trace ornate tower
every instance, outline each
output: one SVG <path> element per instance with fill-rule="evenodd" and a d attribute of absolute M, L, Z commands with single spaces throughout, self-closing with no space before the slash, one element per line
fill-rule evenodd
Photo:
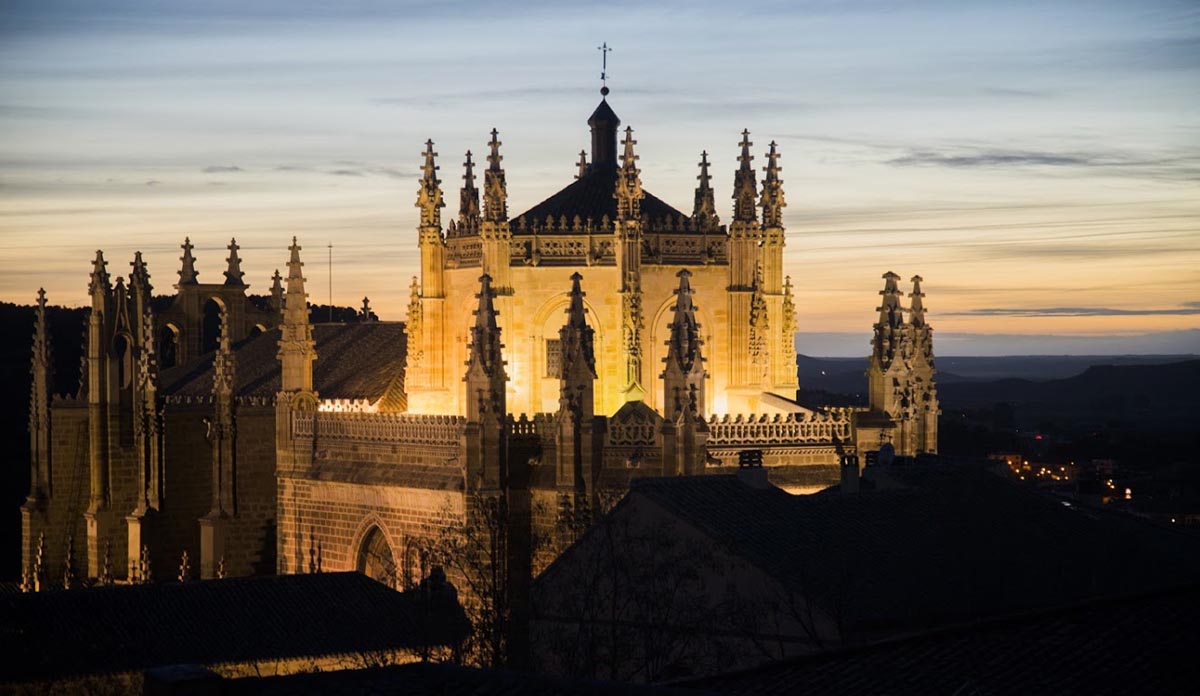
<path fill-rule="evenodd" d="M 681 474 L 692 475 L 703 473 L 706 457 L 707 428 L 704 417 L 705 389 L 706 373 L 701 349 L 703 344 L 693 302 L 693 291 L 690 285 L 691 273 L 685 268 L 676 273 L 680 284 L 675 291 L 675 303 L 662 376 L 664 388 L 663 405 L 663 475 Z"/>
<path fill-rule="evenodd" d="M 773 140 L 769 146 L 760 202 L 762 213 L 762 240 L 760 250 L 762 269 L 761 291 L 767 305 L 772 329 L 768 343 L 770 355 L 770 373 L 767 382 L 774 390 L 793 396 L 797 387 L 797 374 L 794 343 L 795 325 L 794 304 L 789 283 L 785 288 L 783 273 L 783 252 L 785 244 L 785 229 L 783 223 L 783 210 L 786 206 L 777 145 Z"/>
<path fill-rule="evenodd" d="M 632 137 L 632 129 L 627 127 L 623 144 L 624 148 L 614 190 L 617 207 L 615 226 L 615 249 L 621 281 L 622 315 L 622 354 L 625 362 L 624 389 L 626 401 L 640 401 L 644 398 L 642 352 L 644 328 L 643 303 L 640 275 L 643 234 L 641 212 L 641 203 L 644 196 L 634 148 L 636 142 Z M 605 153 L 596 150 L 596 127 L 593 127 L 593 166 L 600 166 Z"/>
<path fill-rule="evenodd" d="M 912 394 L 911 415 L 912 421 L 911 434 L 907 438 L 907 449 L 913 453 L 937 453 L 938 417 L 940 410 L 934 377 L 936 371 L 934 363 L 932 328 L 926 322 L 923 300 L 925 296 L 920 285 L 923 279 L 918 275 L 911 278 L 913 286 L 910 295 L 910 312 L 908 330 L 911 341 L 911 390 Z"/>
<path fill-rule="evenodd" d="M 511 238 L 507 209 L 507 191 L 504 171 L 500 164 L 503 158 L 499 153 L 498 131 L 493 128 L 489 144 L 488 167 L 484 176 L 483 218 L 481 227 L 482 261 L 483 274 L 491 276 L 495 284 L 494 290 L 498 296 L 510 296 L 513 291 L 510 272 Z"/>
<path fill-rule="evenodd" d="M 451 372 L 444 344 L 446 314 L 445 271 L 445 241 L 442 234 L 440 211 L 444 205 L 432 142 L 426 141 L 422 174 L 416 204 L 420 211 L 419 239 L 421 262 L 419 308 L 419 321 L 413 326 L 411 305 L 407 333 L 406 382 L 409 410 L 420 413 L 455 412 L 455 395 L 451 393 L 448 376 Z"/>
<path fill-rule="evenodd" d="M 766 330 L 762 324 L 767 318 L 764 311 L 755 316 L 755 301 L 762 299 L 762 289 L 758 282 L 761 230 L 757 217 L 758 194 L 748 130 L 744 130 L 740 144 L 739 166 L 734 175 L 734 214 L 729 230 L 728 252 L 729 258 L 728 312 L 729 320 L 729 345 L 730 349 L 728 389 L 731 403 L 736 408 L 754 408 L 764 387 L 762 354 L 755 360 L 753 341 Z M 756 320 L 760 323 L 757 329 L 751 325 Z"/>
<path fill-rule="evenodd" d="M 214 412 L 207 422 L 207 435 L 212 455 L 212 496 L 210 512 L 199 520 L 201 535 L 201 578 L 216 578 L 218 566 L 224 557 L 229 519 L 236 514 L 236 422 L 235 418 L 236 360 L 232 347 L 227 312 L 220 313 L 221 335 L 218 348 L 213 360 L 213 395 Z M 289 282 L 292 274 L 289 268 Z"/>
<path fill-rule="evenodd" d="M 878 309 L 879 317 L 873 328 L 872 350 L 867 371 L 870 408 L 896 418 L 901 413 L 907 379 L 903 353 L 904 322 L 900 291 L 897 282 L 901 277 L 890 271 L 882 275 L 886 285 L 880 292 L 882 300 Z"/>
<path fill-rule="evenodd" d="M 507 485 L 507 408 L 506 404 L 507 376 L 502 352 L 503 348 L 494 302 L 495 296 L 490 276 L 485 274 L 480 277 L 480 291 L 477 296 L 478 308 L 474 311 L 475 322 L 470 331 L 469 360 L 464 378 L 465 390 L 464 396 L 466 409 L 465 447 L 467 487 L 485 490 L 498 490 Z"/>
<path fill-rule="evenodd" d="M 566 324 L 558 331 L 562 353 L 559 407 L 557 415 L 557 448 L 558 464 L 556 474 L 557 485 L 560 490 L 587 496 L 589 503 L 594 492 L 595 478 L 600 472 L 601 445 L 596 440 L 594 404 L 594 386 L 596 378 L 594 347 L 594 330 L 587 324 L 580 273 L 574 273 L 571 277 L 572 287 L 570 292 Z"/>
<path fill-rule="evenodd" d="M 111 370 L 108 358 L 113 305 L 113 290 L 102 251 L 97 250 L 89 285 L 91 301 L 88 329 L 87 369 L 88 381 L 88 420 L 90 488 L 89 506 L 85 515 L 87 530 L 88 577 L 99 577 L 101 570 L 99 560 L 103 541 L 109 539 L 117 523 L 109 506 L 109 430 L 108 407 Z"/>

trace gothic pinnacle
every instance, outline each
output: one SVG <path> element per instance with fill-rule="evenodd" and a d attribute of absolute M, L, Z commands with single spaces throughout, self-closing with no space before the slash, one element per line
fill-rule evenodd
<path fill-rule="evenodd" d="M 476 296 L 478 300 L 478 307 L 474 311 L 475 323 L 471 330 L 468 367 L 465 380 L 471 380 L 473 375 L 481 371 L 488 379 L 503 382 L 507 379 L 504 369 L 500 331 L 497 321 L 497 314 L 494 304 L 495 292 L 491 284 L 493 279 L 486 273 L 480 276 L 480 291 Z"/>
<path fill-rule="evenodd" d="M 275 269 L 272 279 L 270 295 L 270 309 L 276 321 L 282 317 L 284 292 L 282 284 L 282 277 L 277 269 Z"/>
<path fill-rule="evenodd" d="M 668 355 L 664 361 L 670 366 L 671 361 L 675 361 L 682 373 L 688 373 L 701 362 L 701 340 L 693 302 L 693 291 L 690 287 L 691 272 L 685 268 L 678 271 L 679 284 L 675 292 L 675 303 L 668 341 Z"/>
<path fill-rule="evenodd" d="M 923 279 L 918 275 L 914 275 L 911 280 L 913 287 L 912 291 L 909 295 L 911 316 L 910 323 L 915 326 L 925 326 L 925 310 L 923 306 L 923 299 L 925 295 L 921 290 L 920 284 Z"/>
<path fill-rule="evenodd" d="M 238 254 L 239 246 L 232 237 L 228 247 L 230 254 L 227 258 L 228 267 L 224 274 L 226 279 L 225 286 L 245 287 L 243 279 L 244 274 L 240 268 L 241 261 Z"/>
<path fill-rule="evenodd" d="M 779 155 L 776 142 L 772 141 L 769 146 L 768 159 L 767 165 L 763 168 L 765 173 L 760 204 L 763 210 L 763 227 L 782 227 L 782 211 L 786 204 L 782 187 L 782 181 L 779 175 L 782 170 L 778 163 Z"/>
<path fill-rule="evenodd" d="M 104 259 L 102 250 L 97 250 L 95 258 L 93 261 L 93 270 L 90 277 L 89 288 L 89 293 L 93 295 L 102 290 L 106 292 L 111 289 L 110 281 L 110 277 L 106 269 L 107 263 Z"/>
<path fill-rule="evenodd" d="M 581 179 L 586 175 L 588 166 L 586 150 L 581 150 L 579 154 L 579 160 L 577 164 L 578 169 L 575 179 Z"/>
<path fill-rule="evenodd" d="M 131 285 L 146 293 L 147 298 L 152 288 L 149 283 L 150 276 L 148 272 L 147 267 L 143 259 L 141 251 L 136 251 L 134 259 L 130 264 L 132 269 L 130 276 Z"/>
<path fill-rule="evenodd" d="M 463 185 L 460 191 L 459 218 L 458 223 L 463 228 L 463 232 L 469 232 L 471 228 L 478 219 L 480 211 L 479 194 L 475 184 L 474 165 L 471 151 L 467 150 L 465 157 L 464 166 Z"/>
<path fill-rule="evenodd" d="M 634 146 L 637 142 L 633 137 L 633 129 L 628 126 L 625 130 L 625 137 L 623 141 L 623 151 L 620 168 L 618 172 L 614 196 L 617 201 L 617 216 L 626 220 L 636 220 L 640 218 L 641 206 L 641 201 L 644 196 L 640 180 L 640 171 L 637 167 L 638 156 L 634 153 Z"/>
<path fill-rule="evenodd" d="M 693 221 L 700 229 L 715 229 L 719 224 L 719 219 L 716 213 L 714 193 L 711 184 L 707 151 L 702 151 L 701 160 L 699 164 L 700 173 L 697 177 L 699 183 L 695 191 L 694 205 L 692 215 Z"/>
<path fill-rule="evenodd" d="M 501 165 L 502 157 L 499 153 L 499 148 L 502 143 L 498 139 L 498 132 L 494 127 L 491 132 L 491 139 L 489 143 L 490 152 L 487 158 L 489 165 L 484 178 L 484 221 L 500 224 L 507 221 L 507 195 L 505 173 Z"/>
<path fill-rule="evenodd" d="M 749 130 L 742 130 L 741 153 L 738 159 L 739 167 L 735 174 L 733 198 L 735 202 L 734 211 L 734 222 L 756 222 L 757 188 L 755 173 L 751 164 L 754 159 L 749 150 L 753 144 L 749 139 Z"/>
<path fill-rule="evenodd" d="M 180 277 L 179 284 L 196 284 L 198 274 L 195 268 L 194 259 L 192 252 L 194 248 L 190 241 L 190 238 L 185 237 L 185 242 L 181 246 L 184 255 L 180 257 L 181 265 L 181 269 L 178 273 Z"/>
<path fill-rule="evenodd" d="M 422 176 L 415 205 L 420 209 L 420 223 L 423 228 L 440 228 L 440 209 L 445 206 L 440 186 L 441 182 L 437 177 L 438 167 L 435 162 L 437 154 L 433 149 L 433 140 L 427 140 L 422 169 Z"/>

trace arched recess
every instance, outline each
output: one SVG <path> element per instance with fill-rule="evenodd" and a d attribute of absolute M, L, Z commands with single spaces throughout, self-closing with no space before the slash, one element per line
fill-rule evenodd
<path fill-rule="evenodd" d="M 213 295 L 204 302 L 201 320 L 201 343 L 200 350 L 202 354 L 216 350 L 219 344 L 220 334 L 220 315 L 225 306 L 221 298 Z"/>
<path fill-rule="evenodd" d="M 566 322 L 566 310 L 569 304 L 569 294 L 564 292 L 549 299 L 533 314 L 531 342 L 527 348 L 531 373 L 532 403 L 534 412 L 554 412 L 558 410 L 558 403 L 560 383 L 552 368 L 554 348 L 551 342 L 559 341 L 559 332 Z M 597 413 L 602 413 L 605 382 L 603 363 L 605 341 L 604 328 L 595 306 L 584 297 L 587 325 L 594 330 L 593 349 L 597 379 L 594 386 L 594 408 Z"/>
<path fill-rule="evenodd" d="M 158 336 L 158 365 L 164 369 L 172 367 L 178 364 L 178 358 L 180 331 L 178 327 L 172 323 L 166 323 L 160 330 Z"/>
<path fill-rule="evenodd" d="M 394 588 L 399 587 L 401 576 L 392 547 L 379 525 L 371 525 L 363 535 L 358 545 L 358 550 L 356 556 L 356 570 L 361 573 L 381 583 Z"/>
<path fill-rule="evenodd" d="M 675 294 L 672 294 L 655 312 L 653 320 L 649 326 L 649 345 L 642 347 L 648 360 L 644 374 L 647 375 L 646 400 L 648 405 L 660 410 L 663 396 L 662 373 L 667 352 L 667 343 L 670 333 L 670 325 L 674 317 Z M 702 347 L 702 356 L 706 359 L 705 400 L 704 408 L 706 414 L 712 414 L 715 395 L 713 385 L 713 372 L 716 361 L 714 336 L 713 332 L 715 325 L 709 310 L 697 301 L 695 311 L 704 343 Z"/>

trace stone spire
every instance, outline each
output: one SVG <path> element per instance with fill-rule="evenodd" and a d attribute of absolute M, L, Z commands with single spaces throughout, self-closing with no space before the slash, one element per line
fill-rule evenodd
<path fill-rule="evenodd" d="M 476 234 L 478 230 L 478 225 L 480 218 L 480 209 L 479 192 L 475 184 L 474 164 L 472 160 L 472 154 L 470 150 L 465 153 L 463 185 L 460 191 L 460 200 L 458 218 L 458 235 Z"/>
<path fill-rule="evenodd" d="M 178 285 L 189 285 L 197 283 L 198 274 L 195 268 L 195 261 L 192 252 L 194 248 L 190 241 L 190 238 L 185 237 L 185 242 L 181 246 L 184 255 L 180 257 L 181 264 L 181 268 L 178 273 L 180 278 Z"/>
<path fill-rule="evenodd" d="M 703 151 L 701 162 L 699 163 L 700 173 L 697 177 L 699 183 L 695 191 L 694 205 L 692 215 L 693 222 L 700 230 L 715 230 L 719 225 L 719 218 L 716 212 L 714 192 L 711 183 L 707 151 Z"/>
<path fill-rule="evenodd" d="M 231 239 L 228 249 L 230 254 L 227 258 L 228 267 L 224 274 L 226 279 L 224 284 L 227 286 L 240 287 L 246 287 L 243 278 L 244 274 L 240 268 L 241 261 L 238 254 L 239 247 L 235 239 Z"/>
<path fill-rule="evenodd" d="M 470 330 L 470 341 L 466 380 L 470 382 L 475 375 L 486 376 L 488 384 L 494 387 L 507 381 L 507 377 L 502 352 L 503 345 L 500 338 L 500 330 L 497 320 L 498 314 L 494 305 L 495 296 L 491 277 L 486 274 L 480 277 L 480 292 L 476 295 L 478 307 L 473 313 L 475 317 L 475 324 Z M 503 404 L 505 389 L 500 389 L 498 393 L 479 396 L 492 400 L 498 397 Z M 480 400 L 468 399 L 469 408 L 473 401 L 478 405 Z"/>
<path fill-rule="evenodd" d="M 582 276 L 577 272 L 571 275 L 572 286 L 566 311 L 567 321 L 559 332 L 561 351 L 560 395 L 557 419 L 557 458 L 556 483 L 560 489 L 586 494 L 592 490 L 595 476 L 599 469 L 594 443 L 594 385 L 595 381 L 594 330 L 587 325 L 584 301 L 585 294 L 581 289 Z"/>
<path fill-rule="evenodd" d="M 702 350 L 703 343 L 693 301 L 694 292 L 690 286 L 690 272 L 685 268 L 676 273 L 680 283 L 675 292 L 675 302 L 662 375 L 664 392 L 662 409 L 663 475 L 694 475 L 703 473 L 706 460 L 707 427 L 704 420 L 705 390 L 706 375 Z"/>
<path fill-rule="evenodd" d="M 490 275 L 484 274 L 480 277 L 480 287 L 474 325 L 470 329 L 469 358 L 464 379 L 467 429 L 466 436 L 466 476 L 468 486 L 494 490 L 507 484 L 507 405 L 506 401 L 507 377 L 502 351 L 501 335 L 494 303 L 495 295 Z"/>
<path fill-rule="evenodd" d="M 738 159 L 740 167 L 735 171 L 733 200 L 735 201 L 733 221 L 737 222 L 752 223 L 756 222 L 757 188 L 755 173 L 751 164 L 754 158 L 750 153 L 750 149 L 753 144 L 749 139 L 749 130 L 744 130 L 742 134 L 741 153 Z"/>
<path fill-rule="evenodd" d="M 874 327 L 873 354 L 884 368 L 891 364 L 900 341 L 903 323 L 903 312 L 901 304 L 901 294 L 897 284 L 900 279 L 899 275 L 890 271 L 882 275 L 886 285 L 879 293 L 883 299 L 878 309 L 880 317 Z"/>
<path fill-rule="evenodd" d="M 694 292 L 690 286 L 691 272 L 683 268 L 676 274 L 680 283 L 675 291 L 675 302 L 667 343 L 667 354 L 662 375 L 664 382 L 663 412 L 666 419 L 676 420 L 686 413 L 697 415 L 703 410 L 705 397 L 704 388 L 705 373 L 702 352 L 703 343 L 693 301 Z"/>
<path fill-rule="evenodd" d="M 913 291 L 909 294 L 910 302 L 910 324 L 916 327 L 922 327 L 926 326 L 925 317 L 925 310 L 923 304 L 923 299 L 925 295 L 921 290 L 920 283 L 924 280 L 918 275 L 912 277 Z"/>
<path fill-rule="evenodd" d="M 595 379 L 594 330 L 586 323 L 586 310 L 583 300 L 586 294 L 581 289 L 582 274 L 574 273 L 570 278 L 572 286 L 569 296 L 569 304 L 566 310 L 567 322 L 560 330 L 560 337 L 562 356 L 562 366 L 561 376 L 562 382 Z"/>
<path fill-rule="evenodd" d="M 634 220 L 640 219 L 640 206 L 644 195 L 640 180 L 640 171 L 637 166 L 638 157 L 634 152 L 634 146 L 637 142 L 633 137 L 633 129 L 628 126 L 625 130 L 625 137 L 622 142 L 623 150 L 614 196 L 617 200 L 617 219 Z"/>
<path fill-rule="evenodd" d="M 489 165 L 484 178 L 484 220 L 488 222 L 497 223 L 507 222 L 507 193 L 504 169 L 500 165 L 503 158 L 499 153 L 499 148 L 502 143 L 498 139 L 498 132 L 494 127 L 491 132 L 491 139 L 489 143 L 490 152 L 487 158 Z"/>
<path fill-rule="evenodd" d="M 282 277 L 276 268 L 272 277 L 272 283 L 270 293 L 269 308 L 273 321 L 277 322 L 282 319 L 284 298 L 284 291 L 282 283 Z"/>
<path fill-rule="evenodd" d="M 110 277 L 107 271 L 107 263 L 104 259 L 102 250 L 97 250 L 89 283 L 88 292 L 94 297 L 99 293 L 106 295 L 111 291 L 112 287 L 110 281 Z"/>
<path fill-rule="evenodd" d="M 442 191 L 440 187 L 441 182 L 437 176 L 438 167 L 435 163 L 437 154 L 433 149 L 433 140 L 427 140 L 422 169 L 422 176 L 415 206 L 420 209 L 420 223 L 423 234 L 431 230 L 436 231 L 440 230 L 441 223 L 440 210 L 445 206 Z"/>
<path fill-rule="evenodd" d="M 130 286 L 134 291 L 137 296 L 142 297 L 148 301 L 152 291 L 152 287 L 147 267 L 143 259 L 141 251 L 136 251 L 134 259 L 131 263 Z"/>
<path fill-rule="evenodd" d="M 588 169 L 587 154 L 585 150 L 581 150 L 579 154 L 579 160 L 577 164 L 578 169 L 575 178 L 578 179 L 583 178 L 587 173 Z"/>
<path fill-rule="evenodd" d="M 764 228 L 771 228 L 782 227 L 782 212 L 786 204 L 780 176 L 782 169 L 778 163 L 779 155 L 776 142 L 772 141 L 769 146 L 768 163 L 764 168 L 765 174 L 760 203 L 762 210 L 762 224 Z"/>
<path fill-rule="evenodd" d="M 284 303 L 284 316 L 278 354 L 281 363 L 281 386 L 284 391 L 304 391 L 309 392 L 313 391 L 312 364 L 316 358 L 315 345 L 309 320 L 309 312 L 302 271 L 303 264 L 299 254 L 301 248 L 293 236 L 293 244 L 289 247 L 290 255 Z"/>
<path fill-rule="evenodd" d="M 51 342 L 48 328 L 46 292 L 39 288 L 35 316 L 31 368 L 32 379 L 29 416 L 31 479 L 29 502 L 35 503 L 50 495 L 50 478 L 49 473 L 51 436 L 50 400 L 53 389 L 53 363 Z"/>

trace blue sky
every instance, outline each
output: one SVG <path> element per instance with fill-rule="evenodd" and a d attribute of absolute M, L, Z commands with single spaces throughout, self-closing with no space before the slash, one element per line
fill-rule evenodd
<path fill-rule="evenodd" d="M 416 265 L 415 179 L 422 142 L 434 138 L 451 201 L 464 150 L 481 151 L 492 126 L 500 129 L 513 212 L 527 208 L 569 182 L 597 96 L 600 41 L 610 43 L 611 104 L 636 135 L 646 189 L 687 210 L 701 149 L 710 151 L 718 192 L 730 191 L 740 129 L 750 128 L 760 166 L 768 141 L 780 143 L 789 205 L 787 267 L 796 286 L 801 331 L 813 337 L 813 354 L 862 354 L 883 271 L 923 275 L 933 322 L 960 354 L 1046 350 L 1059 345 L 1134 346 L 1133 352 L 1158 352 L 1195 338 L 1200 320 L 1200 7 L 1193 2 L 837 2 L 691 3 L 4 2 L 0 22 L 0 300 L 27 301 L 44 285 L 56 303 L 83 304 L 90 255 L 103 246 L 113 271 L 123 271 L 136 248 L 145 252 L 158 290 L 168 291 L 185 234 L 196 243 L 201 279 L 220 277 L 228 238 L 237 236 L 253 290 L 263 290 L 295 233 L 309 249 L 309 278 L 324 288 L 323 246 L 334 243 L 334 301 L 355 306 L 365 294 L 386 318 L 401 318 Z M 862 334 L 862 341 L 821 339 Z"/>

